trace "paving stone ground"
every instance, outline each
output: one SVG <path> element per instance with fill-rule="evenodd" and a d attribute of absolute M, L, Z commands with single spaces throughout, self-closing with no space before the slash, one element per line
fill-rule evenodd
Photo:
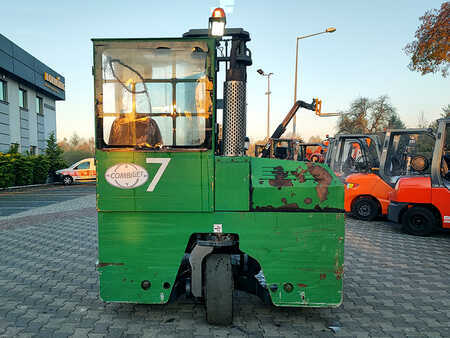
<path fill-rule="evenodd" d="M 106 304 L 99 299 L 97 274 L 95 267 L 97 256 L 96 212 L 93 207 L 67 211 L 36 215 L 0 221 L 0 337 L 141 337 L 280 337 L 310 336 L 315 337 L 386 337 L 391 336 L 450 337 L 450 233 L 441 233 L 425 238 L 411 236 L 401 233 L 398 226 L 384 221 L 362 222 L 347 217 L 344 288 L 344 301 L 341 307 L 333 309 L 276 308 L 264 305 L 257 297 L 239 292 L 234 296 L 234 324 L 229 327 L 215 327 L 206 323 L 204 307 L 187 299 L 164 305 Z M 331 331 L 330 326 L 338 327 L 336 332 Z"/>

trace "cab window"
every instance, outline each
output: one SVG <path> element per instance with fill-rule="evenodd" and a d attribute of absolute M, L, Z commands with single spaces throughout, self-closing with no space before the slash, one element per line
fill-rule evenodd
<path fill-rule="evenodd" d="M 388 151 L 388 157 L 385 166 L 387 175 L 391 177 L 392 183 L 395 183 L 399 176 L 410 175 L 426 175 L 431 173 L 431 164 L 435 141 L 435 139 L 433 135 L 426 133 L 403 133 L 392 136 Z"/>
<path fill-rule="evenodd" d="M 212 103 L 213 84 L 207 74 L 208 64 L 208 49 L 205 42 L 179 41 L 155 41 L 131 48 L 105 48 L 102 54 L 102 80 L 103 108 L 98 120 L 101 125 L 102 141 L 105 147 L 130 147 L 156 149 L 175 147 L 211 147 Z"/>
<path fill-rule="evenodd" d="M 446 132 L 444 133 L 443 152 L 442 151 L 441 167 L 440 172 L 441 170 L 441 175 L 447 188 L 450 188 L 450 169 L 449 171 L 450 163 L 450 123 L 447 123 L 446 128 Z"/>

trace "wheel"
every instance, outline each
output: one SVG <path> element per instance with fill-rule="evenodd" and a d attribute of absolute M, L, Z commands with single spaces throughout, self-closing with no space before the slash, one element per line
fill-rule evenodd
<path fill-rule="evenodd" d="M 434 214 L 428 209 L 423 207 L 416 206 L 408 209 L 405 213 L 402 218 L 402 230 L 410 234 L 417 236 L 427 236 L 431 234 L 435 230 L 436 222 L 436 218 Z"/>
<path fill-rule="evenodd" d="M 70 176 L 67 175 L 63 177 L 63 184 L 65 185 L 69 185 L 73 184 L 73 178 Z"/>
<path fill-rule="evenodd" d="M 229 255 L 225 254 L 211 254 L 206 258 L 205 271 L 205 297 L 207 321 L 211 324 L 220 325 L 228 325 L 232 323 L 233 315 L 233 281 L 231 260 Z"/>
<path fill-rule="evenodd" d="M 367 197 L 358 197 L 353 203 L 351 208 L 353 216 L 358 219 L 366 221 L 371 221 L 375 219 L 379 214 L 379 207 L 377 202 L 373 198 Z"/>

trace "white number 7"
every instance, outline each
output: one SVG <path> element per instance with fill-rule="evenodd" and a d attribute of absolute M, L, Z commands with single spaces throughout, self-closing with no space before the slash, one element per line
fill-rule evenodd
<path fill-rule="evenodd" d="M 157 184 L 161 178 L 169 163 L 171 159 L 169 158 L 146 158 L 146 163 L 157 163 L 161 164 L 161 165 L 155 175 L 148 188 L 147 187 L 147 192 L 153 192 Z"/>

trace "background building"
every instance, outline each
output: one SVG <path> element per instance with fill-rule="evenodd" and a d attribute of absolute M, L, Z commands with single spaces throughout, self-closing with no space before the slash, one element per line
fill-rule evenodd
<path fill-rule="evenodd" d="M 65 78 L 22 49 L 4 36 L 0 34 L 0 152 L 7 152 L 12 144 L 18 144 L 20 153 L 28 151 L 33 154 L 43 153 L 46 145 L 46 140 L 52 132 L 56 133 L 56 117 L 55 100 L 65 100 Z"/>

